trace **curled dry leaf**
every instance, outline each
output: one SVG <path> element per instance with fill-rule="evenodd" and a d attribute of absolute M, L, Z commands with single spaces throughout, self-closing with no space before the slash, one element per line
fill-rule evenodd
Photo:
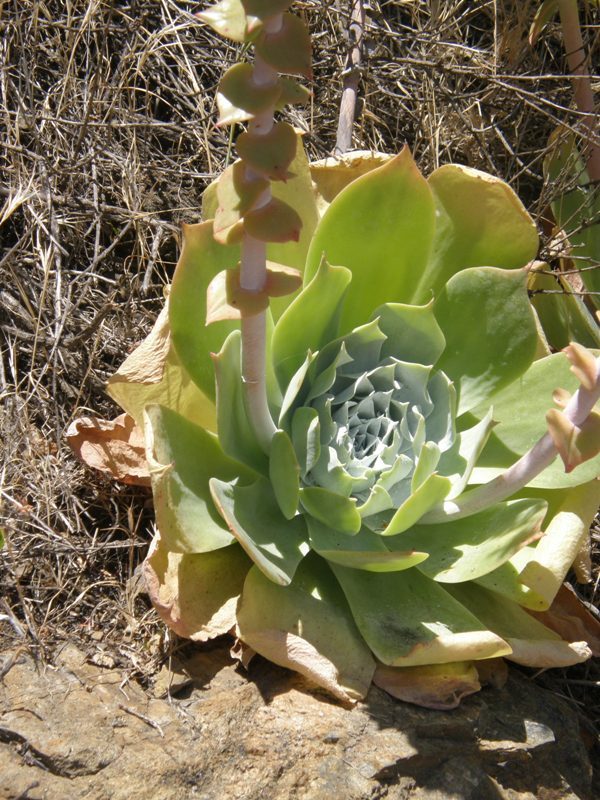
<path fill-rule="evenodd" d="M 591 651 L 594 656 L 600 656 L 600 621 L 590 611 L 568 584 L 563 584 L 550 608 L 543 612 L 528 612 L 546 626 L 554 631 L 567 640 L 577 639 L 587 642 Z"/>
<path fill-rule="evenodd" d="M 156 534 L 143 567 L 143 574 L 149 596 L 162 619 L 180 636 L 196 641 L 204 642 L 234 630 L 236 623 L 236 607 L 248 566 L 246 557 L 237 545 L 206 553 L 172 553 L 162 544 L 160 534 Z"/>
<path fill-rule="evenodd" d="M 132 417 L 127 414 L 122 414 L 114 420 L 104 420 L 94 417 L 84 417 L 74 420 L 69 427 L 66 435 L 68 443 L 75 454 L 79 458 L 88 466 L 105 473 L 127 484 L 150 486 L 150 477 L 145 455 L 144 435 Z"/>
<path fill-rule="evenodd" d="M 256 654 L 256 651 L 240 639 L 236 638 L 230 650 L 230 656 L 241 664 L 247 670 L 252 660 Z"/>
<path fill-rule="evenodd" d="M 457 707 L 465 696 L 479 691 L 481 687 L 477 670 L 472 662 L 456 662 L 447 664 L 400 668 L 389 667 L 382 664 L 377 665 L 373 680 L 376 685 L 392 696 L 407 702 L 438 710 L 449 710 Z"/>
<path fill-rule="evenodd" d="M 275 663 L 299 673 L 311 681 L 324 688 L 340 701 L 349 705 L 354 704 L 359 698 L 354 690 L 341 684 L 339 671 L 335 665 L 309 642 L 299 636 L 282 630 L 266 629 L 253 632 L 252 644 L 257 644 L 259 652 Z"/>

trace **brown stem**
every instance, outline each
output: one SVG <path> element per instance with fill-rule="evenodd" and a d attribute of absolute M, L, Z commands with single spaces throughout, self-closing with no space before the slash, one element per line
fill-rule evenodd
<path fill-rule="evenodd" d="M 348 33 L 352 46 L 348 55 L 344 75 L 342 95 L 341 99 L 336 143 L 334 151 L 334 155 L 342 155 L 351 148 L 352 140 L 352 133 L 355 116 L 358 91 L 360 80 L 360 70 L 362 58 L 362 49 L 365 20 L 365 12 L 362 0 L 352 0 L 352 8 Z"/>
<path fill-rule="evenodd" d="M 577 0 L 559 0 L 559 10 L 568 65 L 572 78 L 575 102 L 579 111 L 583 115 L 584 137 L 585 143 L 583 152 L 589 177 L 592 182 L 600 182 L 600 147 L 598 143 L 598 116 L 596 112 L 590 77 L 591 65 L 589 56 L 584 45 L 582 37 L 577 4 Z"/>

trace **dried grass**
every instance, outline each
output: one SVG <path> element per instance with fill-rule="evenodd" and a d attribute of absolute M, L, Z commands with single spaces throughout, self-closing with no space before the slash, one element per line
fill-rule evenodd
<path fill-rule="evenodd" d="M 4 0 L 0 5 L 0 112 L 3 128 L 0 193 L 1 388 L 0 435 L 4 447 L 0 479 L 0 513 L 8 544 L 0 559 L 0 640 L 6 648 L 22 641 L 48 659 L 61 641 L 75 639 L 97 659 L 105 652 L 115 662 L 143 676 L 151 674 L 168 649 L 162 627 L 135 586 L 135 571 L 144 555 L 151 530 L 151 505 L 147 491 L 108 483 L 75 462 L 63 439 L 70 420 L 88 408 L 110 418 L 117 410 L 102 391 L 105 380 L 150 327 L 175 264 L 181 222 L 197 220 L 201 191 L 231 157 L 228 133 L 214 129 L 214 91 L 224 68 L 239 58 L 239 50 L 196 24 L 190 14 L 199 5 L 188 0 Z M 506 178 L 539 221 L 557 187 L 544 185 L 541 164 L 550 130 L 559 122 L 577 129 L 558 28 L 552 25 L 533 50 L 526 39 L 535 1 L 384 0 L 370 3 L 355 146 L 394 151 L 407 141 L 425 172 L 450 161 L 466 163 Z M 334 147 L 341 81 L 347 52 L 348 2 L 313 2 L 295 3 L 305 13 L 314 36 L 316 81 L 311 106 L 290 114 L 294 123 L 307 129 L 306 146 L 313 157 L 327 156 Z M 599 681 L 598 667 L 589 664 L 551 679 L 597 722 L 600 704 L 587 683 Z M 585 595 L 590 604 L 597 599 L 598 569 Z M 585 37 L 591 43 L 598 18 L 586 18 Z"/>

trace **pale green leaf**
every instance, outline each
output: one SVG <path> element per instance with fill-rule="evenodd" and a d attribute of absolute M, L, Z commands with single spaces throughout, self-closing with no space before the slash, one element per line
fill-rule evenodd
<path fill-rule="evenodd" d="M 543 500 L 514 500 L 496 505 L 468 518 L 436 525 L 417 525 L 407 532 L 385 542 L 392 549 L 417 549 L 429 554 L 429 558 L 419 566 L 420 570 L 434 580 L 444 583 L 454 583 L 475 579 L 492 571 L 509 560 L 512 555 L 535 536 L 539 536 L 547 505 Z"/>
<path fill-rule="evenodd" d="M 232 532 L 246 552 L 264 574 L 271 580 L 281 585 L 286 585 L 290 583 L 298 565 L 309 549 L 307 541 L 308 537 L 304 520 L 300 515 L 289 521 L 282 515 L 270 485 L 265 479 L 260 479 L 250 486 L 240 486 L 215 479 L 210 479 L 210 488 L 214 502 Z"/>
<path fill-rule="evenodd" d="M 446 348 L 437 365 L 456 383 L 459 399 L 459 414 L 487 401 L 491 394 L 516 380 L 530 365 L 536 353 L 537 335 L 535 321 L 526 290 L 526 274 L 522 271 L 511 271 L 483 267 L 463 270 L 449 280 L 436 299 L 434 311 L 446 339 Z"/>
<path fill-rule="evenodd" d="M 164 545 L 174 552 L 192 553 L 205 552 L 231 544 L 233 540 L 226 526 L 215 509 L 209 490 L 209 479 L 214 476 L 226 481 L 242 476 L 249 480 L 256 476 L 244 467 L 224 454 L 216 437 L 170 409 L 155 405 L 146 407 L 146 450 L 154 497 L 154 506 L 157 523 Z"/>
<path fill-rule="evenodd" d="M 300 469 L 291 440 L 285 431 L 279 430 L 273 436 L 271 440 L 271 447 L 269 455 L 269 476 L 274 493 L 282 513 L 286 519 L 291 519 L 296 515 L 300 493 L 300 485 L 299 481 Z"/>
<path fill-rule="evenodd" d="M 403 361 L 434 366 L 445 349 L 445 338 L 433 312 L 433 303 L 423 306 L 414 306 L 397 303 L 387 303 L 376 309 L 372 316 L 377 319 L 380 330 L 386 335 L 387 340 L 382 347 L 381 357 L 393 357 Z"/>
<path fill-rule="evenodd" d="M 448 494 L 452 485 L 449 479 L 433 473 L 399 506 L 381 534 L 385 536 L 392 536 L 406 531 L 418 522 L 431 508 L 444 500 Z"/>
<path fill-rule="evenodd" d="M 568 643 L 525 611 L 518 605 L 474 583 L 452 585 L 447 587 L 452 596 L 466 608 L 470 609 L 492 630 L 507 641 L 513 651 L 504 655 L 507 659 L 526 666 L 542 668 L 570 666 L 585 660 L 592 654 L 586 644 L 582 642 Z"/>
<path fill-rule="evenodd" d="M 354 534 L 359 531 L 362 523 L 360 514 L 357 509 L 355 500 L 316 486 L 301 489 L 301 503 L 307 512 L 318 520 L 336 530 L 346 534 Z"/>
<path fill-rule="evenodd" d="M 343 701 L 362 699 L 369 689 L 375 665 L 371 654 L 359 634 L 343 594 L 330 571 L 322 560 L 313 554 L 301 563 L 290 586 L 282 587 L 268 581 L 256 567 L 248 573 L 238 611 L 238 630 L 240 638 L 261 655 L 282 666 L 293 669 L 324 688 Z"/>
<path fill-rule="evenodd" d="M 435 296 L 451 276 L 468 267 L 486 266 L 512 269 L 524 267 L 537 255 L 538 237 L 534 222 L 515 193 L 504 181 L 475 169 L 459 165 L 444 165 L 433 172 L 427 182 L 433 192 L 436 208 L 435 236 L 427 270 L 423 273 L 413 302 L 428 302 L 432 291 Z"/>
<path fill-rule="evenodd" d="M 313 280 L 309 283 L 286 310 L 275 326 L 272 343 L 272 356 L 274 367 L 282 389 L 285 390 L 291 378 L 307 357 L 309 350 L 315 352 L 336 336 L 342 302 L 351 278 L 349 271 L 343 267 L 332 267 L 324 259 Z"/>
<path fill-rule="evenodd" d="M 528 609 L 536 611 L 543 611 L 549 606 L 542 596 L 538 594 L 521 582 L 519 575 L 520 569 L 510 560 L 491 572 L 475 580 L 476 583 Z M 533 548 L 525 548 L 517 554 L 521 554 L 525 551 Z"/>
<path fill-rule="evenodd" d="M 212 279 L 223 270 L 236 267 L 240 258 L 240 247 L 219 245 L 213 238 L 212 223 L 206 222 L 195 225 L 184 225 L 183 247 L 174 275 L 169 301 L 169 318 L 175 350 L 182 363 L 196 384 L 206 395 L 214 400 L 215 394 L 215 380 L 211 354 L 219 351 L 227 335 L 240 325 L 233 321 L 222 321 L 206 326 L 207 290 Z"/>
<path fill-rule="evenodd" d="M 335 530 L 308 516 L 307 519 L 311 548 L 329 561 L 352 568 L 378 572 L 398 571 L 407 569 L 418 564 L 427 558 L 427 554 L 413 550 L 410 546 L 401 551 L 391 552 L 383 542 L 381 537 L 363 526 L 358 534 L 351 536 Z"/>
<path fill-rule="evenodd" d="M 488 630 L 474 615 L 458 602 L 440 585 L 426 577 L 416 568 L 398 572 L 374 573 L 332 564 L 332 568 L 345 594 L 360 632 L 376 657 L 385 664 L 393 666 L 411 666 L 496 657 L 510 652 L 510 647 L 499 637 Z"/>
<path fill-rule="evenodd" d="M 579 387 L 579 381 L 570 370 L 570 363 L 564 354 L 557 353 L 534 362 L 520 378 L 493 396 L 482 406 L 474 410 L 477 417 L 482 417 L 489 411 L 489 404 L 493 405 L 493 415 L 498 424 L 490 436 L 471 477 L 470 483 L 486 483 L 500 474 L 526 452 L 547 432 L 546 413 L 553 405 L 552 395 L 555 389 L 561 387 L 572 393 Z M 530 482 L 529 486 L 543 488 L 558 488 L 574 486 L 590 481 L 600 474 L 600 456 L 582 464 L 569 473 L 565 473 L 563 464 L 558 455 L 553 463 Z"/>
<path fill-rule="evenodd" d="M 217 424 L 220 442 L 225 453 L 263 474 L 268 474 L 268 461 L 248 420 L 244 403 L 241 369 L 241 338 L 239 330 L 230 334 L 218 355 L 214 359 L 217 387 Z"/>
<path fill-rule="evenodd" d="M 309 251 L 305 277 L 308 281 L 317 273 L 323 254 L 330 263 L 343 265 L 351 270 L 353 277 L 342 315 L 341 330 L 345 333 L 366 322 L 377 308 L 387 302 L 407 303 L 414 299 L 416 285 L 428 262 L 434 229 L 434 203 L 431 191 L 406 147 L 400 155 L 354 181 L 335 197 L 319 223 Z"/>

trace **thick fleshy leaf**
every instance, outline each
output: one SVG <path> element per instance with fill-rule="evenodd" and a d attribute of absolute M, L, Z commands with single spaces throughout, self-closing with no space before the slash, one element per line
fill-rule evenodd
<path fill-rule="evenodd" d="M 466 268 L 484 266 L 512 269 L 524 267 L 536 256 L 539 242 L 535 224 L 514 191 L 500 179 L 468 167 L 457 165 L 444 165 L 433 172 L 427 181 L 434 194 L 437 216 L 435 237 L 428 267 L 422 276 L 418 291 L 412 300 L 416 302 L 428 302 L 432 290 L 435 296 L 451 276 Z"/>
<path fill-rule="evenodd" d="M 273 32 L 267 29 L 262 30 L 255 43 L 255 50 L 257 55 L 278 72 L 306 77 L 312 80 L 312 52 L 310 36 L 306 25 L 299 17 L 292 14 L 283 13 L 281 26 L 278 31 Z"/>
<path fill-rule="evenodd" d="M 378 319 L 378 326 L 388 339 L 382 346 L 381 357 L 394 357 L 403 361 L 434 366 L 445 349 L 445 338 L 433 312 L 433 303 L 423 306 L 414 306 L 396 303 L 388 303 L 375 310 L 372 317 Z"/>
<path fill-rule="evenodd" d="M 546 416 L 549 432 L 563 462 L 567 473 L 571 472 L 574 468 L 600 454 L 600 413 L 592 412 L 580 426 L 574 425 L 563 412 L 556 409 L 550 409 Z"/>
<path fill-rule="evenodd" d="M 269 476 L 273 490 L 281 511 L 286 519 L 291 519 L 295 516 L 298 506 L 300 491 L 300 485 L 299 481 L 300 469 L 291 440 L 286 432 L 280 430 L 273 435 L 269 457 Z"/>
<path fill-rule="evenodd" d="M 184 554 L 173 552 L 161 540 L 157 533 L 143 567 L 143 573 L 148 593 L 154 606 L 165 623 L 180 636 L 197 641 L 206 641 L 229 632 L 235 627 L 237 602 L 251 563 L 239 545 L 235 544 L 211 552 L 194 554 Z"/>
<path fill-rule="evenodd" d="M 434 199 L 426 181 L 416 167 L 408 148 L 404 148 L 400 155 L 354 181 L 336 196 L 318 225 L 308 256 L 305 280 L 309 280 L 317 273 L 323 254 L 330 263 L 344 265 L 352 271 L 353 277 L 342 315 L 341 331 L 346 332 L 368 320 L 375 309 L 387 302 L 409 302 L 413 300 L 417 283 L 428 262 L 435 221 Z"/>
<path fill-rule="evenodd" d="M 205 223 L 184 226 L 183 248 L 175 272 L 169 302 L 169 319 L 174 347 L 179 358 L 194 382 L 213 402 L 215 397 L 215 379 L 211 353 L 219 351 L 227 335 L 239 326 L 228 319 L 206 327 L 205 322 L 207 310 L 207 289 L 212 279 L 223 270 L 234 267 L 240 260 L 240 248 L 236 246 L 222 246 L 213 239 L 212 222 Z M 161 400 L 154 400 L 159 403 L 164 404 Z"/>
<path fill-rule="evenodd" d="M 521 582 L 519 577 L 520 569 L 517 565 L 517 558 L 515 557 L 493 571 L 476 579 L 476 583 L 528 609 L 535 611 L 540 611 L 547 608 L 547 603 L 542 596 Z M 534 548 L 526 547 L 515 555 L 520 557 L 526 551 L 530 551 Z"/>
<path fill-rule="evenodd" d="M 541 527 L 548 505 L 542 500 L 515 500 L 496 505 L 468 518 L 438 525 L 418 525 L 396 538 L 386 540 L 386 545 L 392 549 L 414 548 L 429 553 L 429 558 L 419 565 L 419 569 L 430 578 L 443 583 L 453 583 L 473 580 L 494 570 L 509 559 L 518 549 L 540 535 Z"/>
<path fill-rule="evenodd" d="M 309 516 L 307 519 L 311 548 L 328 561 L 348 567 L 376 572 L 398 571 L 410 568 L 427 558 L 427 554 L 406 548 L 404 552 L 391 552 L 383 542 L 382 538 L 364 526 L 357 535 L 350 535 L 337 531 Z"/>
<path fill-rule="evenodd" d="M 563 350 L 569 360 L 571 372 L 577 377 L 583 388 L 589 391 L 594 391 L 598 377 L 598 362 L 592 352 L 576 342 L 572 342 Z"/>
<path fill-rule="evenodd" d="M 192 553 L 205 552 L 229 545 L 233 540 L 226 526 L 214 507 L 209 488 L 209 479 L 214 476 L 226 481 L 241 477 L 250 482 L 256 475 L 225 455 L 216 437 L 178 414 L 164 407 L 154 405 L 146 407 L 146 452 L 152 483 L 156 518 L 164 546 L 175 552 Z"/>
<path fill-rule="evenodd" d="M 335 197 L 354 180 L 381 166 L 393 158 L 393 155 L 371 151 L 353 151 L 339 156 L 331 157 L 311 163 L 311 173 L 315 186 L 319 211 L 321 216 Z"/>
<path fill-rule="evenodd" d="M 184 366 L 173 345 L 169 324 L 169 309 L 172 298 L 169 298 L 148 336 L 126 359 L 107 383 L 107 392 L 135 421 L 142 431 L 144 424 L 144 409 L 146 405 L 154 403 L 173 409 L 190 420 L 209 430 L 216 430 L 216 416 L 214 404 L 207 386 L 205 391 L 201 391 Z"/>
<path fill-rule="evenodd" d="M 579 381 L 571 371 L 569 361 L 562 352 L 548 356 L 533 363 L 520 379 L 491 397 L 488 403 L 474 410 L 477 417 L 484 417 L 492 404 L 494 419 L 499 423 L 490 436 L 471 477 L 471 483 L 486 483 L 501 473 L 534 445 L 547 431 L 545 414 L 552 405 L 553 392 L 560 387 L 572 393 L 579 387 Z M 529 486 L 543 488 L 557 488 L 575 486 L 596 478 L 600 471 L 600 456 L 582 464 L 569 473 L 565 472 L 563 464 L 558 455 L 554 462 L 539 475 L 530 482 Z"/>
<path fill-rule="evenodd" d="M 199 19 L 207 24 L 220 35 L 233 41 L 242 43 L 247 41 L 251 33 L 255 31 L 260 25 L 260 21 L 256 18 L 248 17 L 242 0 L 221 0 L 204 11 L 195 14 Z"/>
<path fill-rule="evenodd" d="M 439 710 L 448 710 L 457 708 L 463 698 L 482 689 L 474 662 L 456 662 L 446 664 L 424 665 L 416 667 L 389 667 L 381 664 L 377 665 L 373 679 L 373 683 L 395 698 L 424 707 Z"/>
<path fill-rule="evenodd" d="M 351 535 L 356 533 L 360 530 L 362 523 L 361 517 L 356 506 L 356 500 L 335 493 L 323 488 L 314 486 L 302 488 L 300 493 L 302 505 L 308 513 L 323 523 L 340 532 Z"/>
<path fill-rule="evenodd" d="M 299 143 L 297 134 L 292 126 L 285 122 L 281 122 L 274 125 L 268 133 L 260 135 L 245 132 L 239 135 L 236 141 L 236 148 L 241 159 L 256 172 L 268 179 L 278 181 L 285 180 L 291 176 L 288 170 L 295 156 L 297 147 Z"/>
<path fill-rule="evenodd" d="M 586 484 L 559 493 L 558 508 L 546 529 L 544 537 L 537 543 L 536 547 L 527 550 L 528 562 L 521 567 L 520 580 L 546 601 L 546 609 L 551 604 L 583 544 L 589 535 L 589 529 L 600 504 L 600 481 L 594 480 Z"/>
<path fill-rule="evenodd" d="M 253 80 L 254 71 L 252 65 L 247 63 L 239 63 L 229 68 L 221 80 L 217 97 L 217 102 L 219 110 L 219 126 L 244 122 L 255 116 L 272 108 L 280 97 L 281 89 L 279 83 L 264 85 L 258 85 Z"/>
<path fill-rule="evenodd" d="M 150 477 L 146 457 L 143 431 L 128 414 L 121 414 L 112 421 L 86 416 L 75 419 L 69 426 L 66 432 L 67 442 L 77 457 L 90 467 L 127 484 L 150 486 Z"/>
<path fill-rule="evenodd" d="M 336 336 L 342 302 L 352 277 L 350 272 L 344 267 L 330 266 L 328 262 L 323 260 L 314 278 L 304 289 L 286 310 L 277 323 L 273 334 L 272 347 L 273 364 L 283 392 L 291 378 L 304 361 L 309 351 L 316 352 Z"/>
<path fill-rule="evenodd" d="M 533 613 L 534 617 L 568 641 L 574 639 L 585 641 L 595 657 L 600 656 L 600 620 L 578 596 L 570 584 L 564 583 L 560 588 L 550 608 L 542 613 Z"/>
<path fill-rule="evenodd" d="M 452 485 L 450 479 L 433 473 L 398 507 L 391 519 L 380 533 L 384 536 L 392 536 L 408 530 L 414 525 L 434 506 L 440 503 L 447 497 Z"/>
<path fill-rule="evenodd" d="M 307 541 L 308 536 L 303 518 L 298 516 L 291 520 L 286 519 L 281 512 L 269 483 L 264 479 L 260 479 L 250 486 L 241 486 L 211 478 L 210 487 L 213 499 L 219 511 L 232 532 L 246 552 L 264 574 L 272 581 L 281 585 L 289 585 L 298 565 L 309 549 Z"/>
<path fill-rule="evenodd" d="M 286 587 L 279 586 L 266 579 L 258 569 L 254 568 L 248 574 L 238 610 L 239 637 L 260 654 L 276 663 L 299 672 L 344 702 L 364 698 L 369 688 L 375 667 L 371 654 L 361 638 L 344 597 L 332 574 L 322 560 L 312 554 L 302 562 L 291 585 Z"/>
<path fill-rule="evenodd" d="M 213 227 L 213 236 L 222 244 L 227 244 L 227 236 L 223 236 L 234 226 L 238 224 L 269 187 L 268 179 L 258 177 L 248 178 L 246 167 L 243 162 L 238 161 L 225 170 L 217 182 L 217 195 L 218 205 L 215 212 Z"/>
<path fill-rule="evenodd" d="M 452 484 L 452 488 L 446 499 L 450 500 L 460 495 L 465 489 L 478 459 L 495 424 L 492 415 L 494 410 L 490 408 L 487 414 L 479 423 L 457 434 L 453 447 L 441 455 L 438 471 L 441 475 L 450 477 Z"/>
<path fill-rule="evenodd" d="M 416 568 L 396 573 L 377 573 L 348 568 L 332 564 L 332 568 L 345 594 L 360 632 L 377 658 L 385 664 L 392 666 L 411 666 L 496 657 L 510 653 L 510 647 L 500 637 L 488 630 L 474 615 L 458 602 L 440 585 L 426 577 Z"/>
<path fill-rule="evenodd" d="M 457 386 L 459 398 L 459 414 L 487 401 L 492 393 L 514 382 L 531 364 L 536 353 L 537 335 L 535 320 L 526 291 L 526 272 L 483 267 L 463 270 L 449 280 L 436 299 L 434 311 L 446 339 L 446 347 L 438 365 Z"/>
<path fill-rule="evenodd" d="M 257 209 L 248 212 L 244 218 L 244 231 L 256 239 L 266 242 L 284 243 L 290 241 L 298 242 L 302 225 L 302 220 L 294 209 L 286 203 L 273 196 L 269 202 Z"/>
<path fill-rule="evenodd" d="M 474 583 L 449 585 L 448 589 L 452 596 L 466 607 L 472 609 L 487 626 L 508 642 L 513 651 L 504 655 L 507 659 L 526 666 L 542 668 L 569 666 L 583 661 L 590 657 L 591 653 L 585 642 L 566 642 L 557 634 L 536 620 L 519 606 Z"/>
<path fill-rule="evenodd" d="M 268 474 L 268 461 L 249 422 L 244 403 L 241 370 L 241 339 L 239 331 L 234 331 L 227 339 L 218 355 L 213 358 L 217 385 L 217 423 L 220 442 L 226 454 L 237 460 L 264 474 Z"/>
<path fill-rule="evenodd" d="M 318 413 L 315 409 L 308 407 L 300 407 L 293 414 L 291 427 L 293 444 L 295 453 L 301 469 L 301 474 L 304 478 L 307 472 L 311 470 L 318 461 L 320 454 L 320 430 Z"/>

